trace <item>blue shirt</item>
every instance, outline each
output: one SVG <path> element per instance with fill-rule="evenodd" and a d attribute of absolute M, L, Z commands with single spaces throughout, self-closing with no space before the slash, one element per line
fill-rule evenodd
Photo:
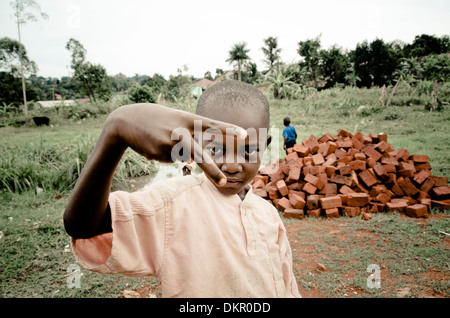
<path fill-rule="evenodd" d="M 296 138 L 296 131 L 294 127 L 290 125 L 288 126 L 286 126 L 283 131 L 283 137 L 287 137 L 286 143 L 287 142 L 292 141 L 294 140 L 295 142 Z"/>

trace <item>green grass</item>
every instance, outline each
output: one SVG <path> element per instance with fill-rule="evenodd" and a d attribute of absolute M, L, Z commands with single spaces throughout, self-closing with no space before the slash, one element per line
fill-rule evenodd
<path fill-rule="evenodd" d="M 119 297 L 124 289 L 135 290 L 144 285 L 152 290 L 158 285 L 154 278 L 130 278 L 117 275 L 101 275 L 82 269 L 81 288 L 67 288 L 67 266 L 76 263 L 72 253 L 65 251 L 69 238 L 63 228 L 62 215 L 77 176 L 99 135 L 107 115 L 103 106 L 99 112 L 83 118 L 69 117 L 62 109 L 59 114 L 46 112 L 51 118 L 53 127 L 0 127 L 0 226 L 3 236 L 0 240 L 0 297 Z M 294 234 L 299 240 L 290 242 L 295 249 L 304 251 L 308 256 L 325 255 L 319 261 L 331 270 L 321 273 L 301 268 L 296 273 L 300 284 L 306 289 L 319 289 L 324 296 L 336 297 L 352 291 L 345 286 L 350 286 L 366 297 L 388 297 L 395 294 L 395 288 L 379 291 L 368 290 L 365 284 L 367 276 L 366 269 L 369 263 L 381 264 L 382 284 L 388 283 L 388 278 L 400 277 L 395 286 L 406 285 L 413 281 L 424 288 L 430 288 L 448 296 L 448 281 L 432 281 L 421 275 L 423 270 L 434 269 L 448 273 L 448 242 L 437 231 L 450 232 L 448 219 L 419 224 L 394 214 L 379 214 L 369 222 L 363 222 L 358 219 L 340 219 L 346 225 L 338 235 L 325 235 L 320 232 L 327 220 L 304 219 L 300 221 L 284 220 L 288 226 L 291 222 L 301 222 L 302 229 Z M 380 89 L 364 89 L 346 88 L 329 90 L 310 94 L 306 99 L 287 101 L 271 100 L 271 125 L 282 130 L 282 118 L 289 115 L 301 141 L 312 134 L 320 137 L 327 131 L 335 135 L 340 128 L 356 133 L 384 132 L 396 149 L 405 148 L 412 154 L 428 154 L 434 175 L 450 176 L 449 137 L 450 110 L 447 105 L 442 112 L 427 112 L 423 105 L 393 106 L 387 109 L 377 107 Z M 115 180 L 115 186 L 130 176 L 155 173 L 154 166 L 130 151 L 121 164 Z M 402 101 L 393 100 L 394 105 L 409 105 L 404 95 Z M 301 263 L 303 255 L 295 253 L 293 261 Z M 45 191 L 37 196 L 36 187 L 42 187 Z M 354 233 L 362 235 L 355 242 Z M 62 194 L 62 199 L 56 199 L 55 194 Z M 279 154 L 282 159 L 285 152 L 281 149 Z M 90 113 L 83 111 L 79 115 Z M 279 142 L 282 146 L 281 133 Z"/>

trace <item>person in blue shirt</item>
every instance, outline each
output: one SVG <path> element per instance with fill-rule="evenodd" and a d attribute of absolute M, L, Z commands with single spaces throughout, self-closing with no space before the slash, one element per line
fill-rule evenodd
<path fill-rule="evenodd" d="M 290 118 L 286 116 L 283 120 L 284 124 L 285 127 L 283 131 L 284 143 L 284 148 L 287 155 L 287 149 L 291 148 L 296 144 L 297 134 L 294 126 L 290 125 Z"/>

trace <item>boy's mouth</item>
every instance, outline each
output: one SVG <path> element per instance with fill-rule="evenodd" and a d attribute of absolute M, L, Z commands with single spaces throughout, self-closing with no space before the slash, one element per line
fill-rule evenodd
<path fill-rule="evenodd" d="M 223 186 L 226 188 L 237 188 L 241 185 L 242 181 L 235 179 L 229 179 L 228 177 L 226 184 Z"/>

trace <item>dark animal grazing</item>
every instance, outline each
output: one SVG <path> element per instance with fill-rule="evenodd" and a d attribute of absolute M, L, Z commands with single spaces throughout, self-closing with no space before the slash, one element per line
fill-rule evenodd
<path fill-rule="evenodd" d="M 45 125 L 49 126 L 50 119 L 49 118 L 44 116 L 45 117 L 34 117 L 32 118 L 34 122 L 37 125 L 35 126 L 40 126 Z"/>

